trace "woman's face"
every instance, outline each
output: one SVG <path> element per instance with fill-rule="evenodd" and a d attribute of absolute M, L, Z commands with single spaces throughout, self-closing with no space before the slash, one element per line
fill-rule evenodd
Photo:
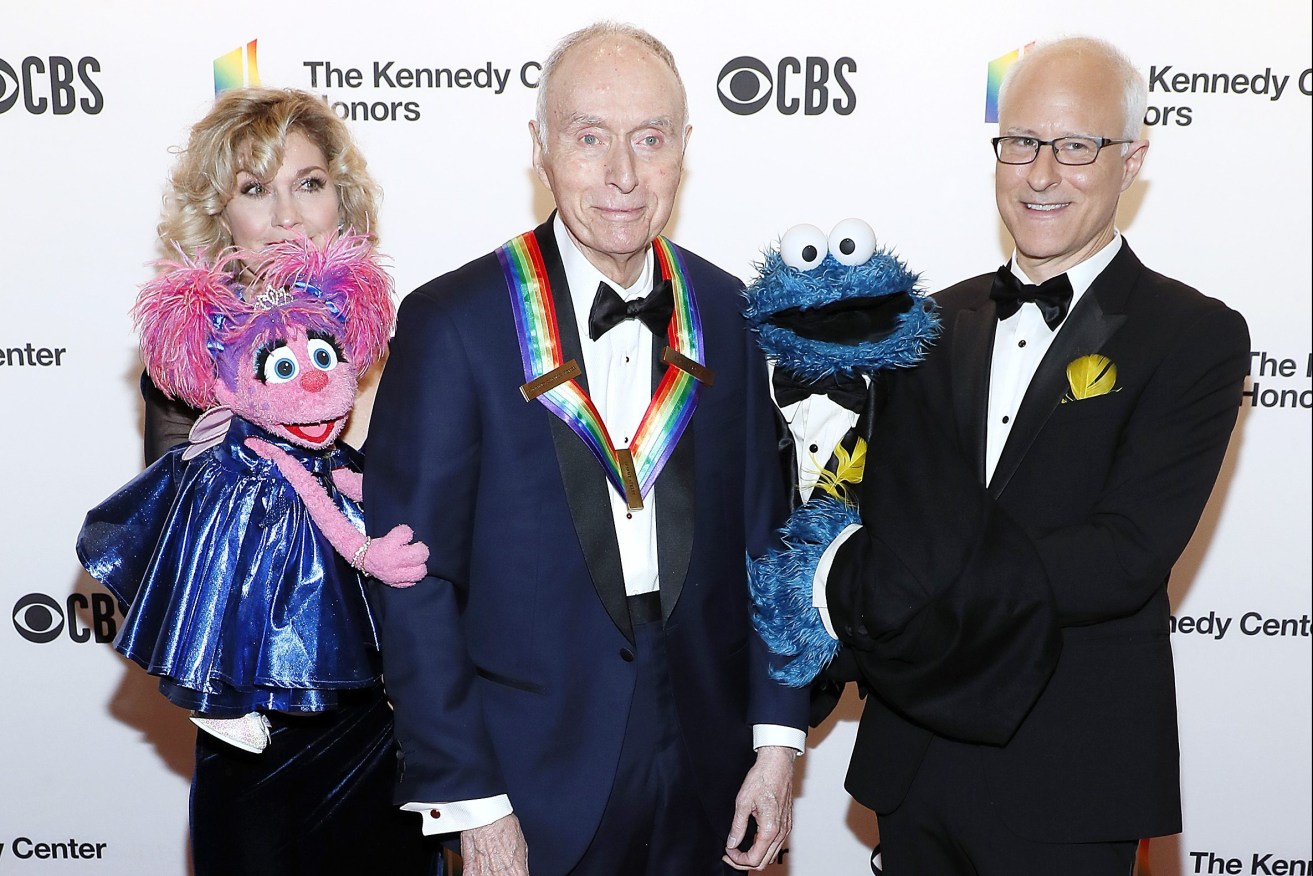
<path fill-rule="evenodd" d="M 339 204 L 336 187 L 327 167 L 328 162 L 321 149 L 299 131 L 292 131 L 286 138 L 283 162 L 272 179 L 261 180 L 245 170 L 239 171 L 236 178 L 236 192 L 224 209 L 222 216 L 235 244 L 240 248 L 258 251 L 272 244 L 304 235 L 321 247 L 336 229 L 339 222 Z"/>

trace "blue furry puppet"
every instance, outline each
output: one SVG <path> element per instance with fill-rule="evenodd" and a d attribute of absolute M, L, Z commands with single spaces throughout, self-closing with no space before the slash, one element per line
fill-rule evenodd
<path fill-rule="evenodd" d="M 840 649 L 812 602 L 813 578 L 822 553 L 847 527 L 861 522 L 848 487 L 860 481 L 875 410 L 876 379 L 881 370 L 915 365 L 940 329 L 934 303 L 917 288 L 918 278 L 896 256 L 878 247 L 871 227 L 860 219 L 845 219 L 827 236 L 813 225 L 796 225 L 781 238 L 778 248 L 767 252 L 756 279 L 746 291 L 746 316 L 770 362 L 772 393 L 793 442 L 798 504 L 781 531 L 787 548 L 748 563 L 756 627 L 771 651 L 787 659 L 773 673 L 777 679 L 794 687 L 810 684 Z"/>

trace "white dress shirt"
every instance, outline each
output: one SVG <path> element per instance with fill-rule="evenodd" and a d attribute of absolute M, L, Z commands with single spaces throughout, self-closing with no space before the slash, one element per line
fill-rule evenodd
<path fill-rule="evenodd" d="M 588 317 L 599 283 L 607 282 L 626 302 L 649 294 L 653 284 L 653 262 L 650 253 L 636 282 L 623 290 L 606 278 L 586 258 L 569 235 L 558 214 L 552 225 L 569 288 L 584 360 L 589 395 L 617 449 L 628 448 L 652 398 L 652 370 L 654 335 L 637 319 L 626 319 L 594 341 L 588 335 Z M 632 596 L 659 590 L 657 557 L 655 489 L 643 498 L 643 509 L 630 511 L 624 498 L 608 482 L 608 493 L 619 549 L 626 593 Z M 422 813 L 424 834 L 451 833 L 487 825 L 514 811 L 507 794 L 474 800 L 443 803 L 406 803 L 401 809 Z M 769 745 L 786 746 L 801 752 L 805 749 L 805 733 L 795 728 L 775 725 L 753 725 L 753 749 Z"/>
<path fill-rule="evenodd" d="M 799 490 L 803 501 L 807 501 L 830 457 L 849 430 L 855 427 L 859 418 L 856 412 L 851 411 L 822 394 L 807 397 L 780 410 L 792 434 Z M 775 363 L 768 362 L 770 377 L 774 375 Z"/>
<path fill-rule="evenodd" d="M 994 338 L 989 379 L 986 446 L 986 484 L 991 480 L 1025 394 L 1042 359 L 1065 322 L 1051 331 L 1036 303 L 1026 301 L 1012 316 L 998 322 Z M 1122 246 L 1121 234 L 1114 230 L 1114 238 L 1099 251 L 1066 272 L 1073 291 L 1068 317 L 1097 277 L 1105 270 Z M 821 556 L 813 579 L 813 604 L 819 611 L 823 625 L 832 637 L 837 638 L 829 615 L 825 587 L 837 552 L 860 526 L 852 525 L 845 528 Z M 1025 284 L 1033 284 L 1032 280 L 1018 267 L 1015 249 L 1010 264 L 1012 273 Z"/>

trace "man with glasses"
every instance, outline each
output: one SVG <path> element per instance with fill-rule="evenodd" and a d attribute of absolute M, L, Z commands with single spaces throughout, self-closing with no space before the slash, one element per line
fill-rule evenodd
<path fill-rule="evenodd" d="M 861 485 L 861 526 L 849 526 L 821 557 L 815 598 L 870 689 L 847 782 L 852 795 L 878 813 L 886 874 L 1006 876 L 1128 876 L 1140 838 L 1179 832 L 1181 825 L 1178 752 L 1167 582 L 1209 499 L 1236 417 L 1250 352 L 1245 321 L 1224 304 L 1144 267 L 1114 225 L 1119 196 L 1136 181 L 1149 145 L 1139 137 L 1148 91 L 1141 75 L 1115 48 L 1094 39 L 1069 39 L 1036 48 L 1012 66 L 1000 92 L 1000 136 L 995 139 L 997 208 L 1016 245 L 1009 264 L 939 293 L 944 335 L 922 366 L 890 377 Z M 895 607 L 890 592 L 919 594 Z"/>

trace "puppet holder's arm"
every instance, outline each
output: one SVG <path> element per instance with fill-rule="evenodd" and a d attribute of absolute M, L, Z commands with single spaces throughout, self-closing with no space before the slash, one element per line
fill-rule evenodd
<path fill-rule="evenodd" d="M 409 587 L 427 575 L 428 546 L 413 540 L 413 530 L 403 524 L 395 527 L 384 536 L 372 539 L 359 532 L 347 517 L 342 514 L 324 488 L 301 464 L 283 450 L 261 439 L 252 437 L 245 440 L 245 445 L 258 455 L 272 462 L 284 476 L 304 503 L 311 518 L 333 547 L 356 568 L 391 586 Z"/>

